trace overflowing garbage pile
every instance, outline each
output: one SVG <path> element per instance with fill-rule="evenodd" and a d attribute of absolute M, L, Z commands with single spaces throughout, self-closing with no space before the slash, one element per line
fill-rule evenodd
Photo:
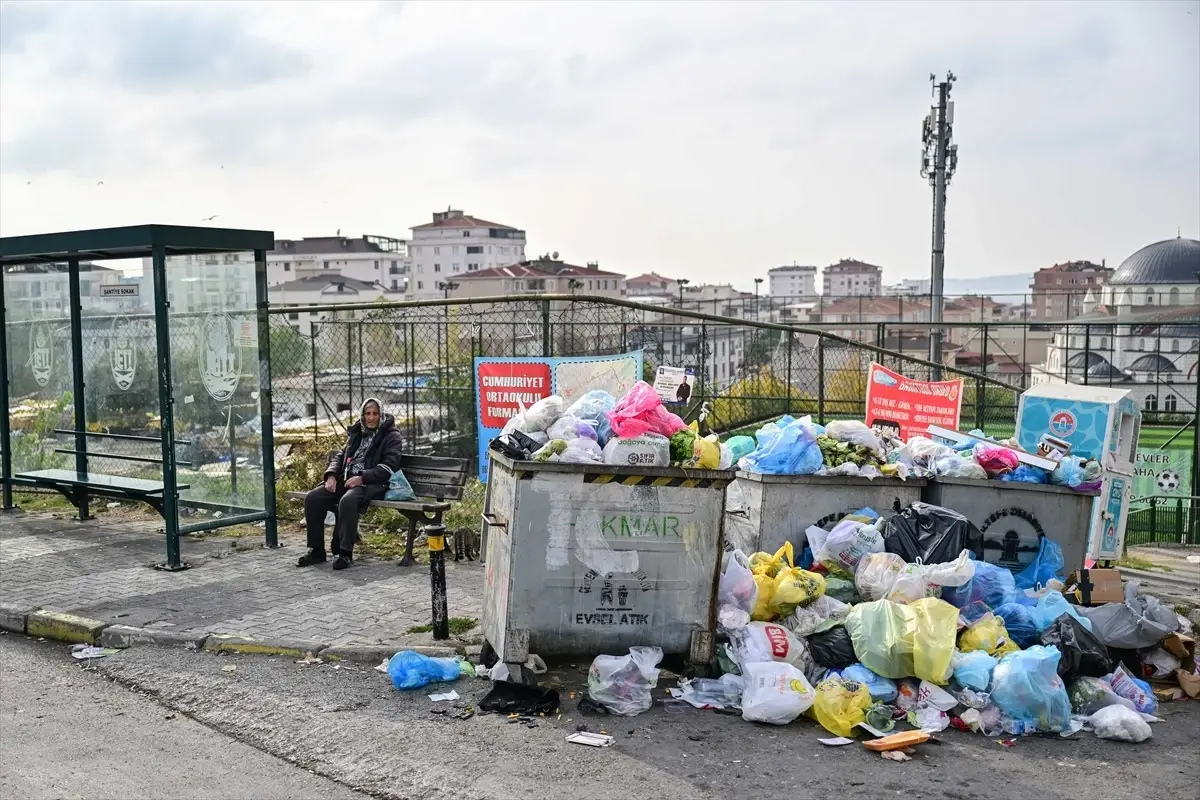
<path fill-rule="evenodd" d="M 719 678 L 684 680 L 671 694 L 698 708 L 740 709 L 743 720 L 787 725 L 806 713 L 829 732 L 845 738 L 861 730 L 882 737 L 903 724 L 928 734 L 952 727 L 993 737 L 1092 730 L 1099 737 L 1135 741 L 1148 739 L 1159 701 L 1200 695 L 1200 683 L 1189 622 L 1129 582 L 1123 602 L 1085 608 L 1071 603 L 1080 595 L 1062 580 L 1062 550 L 1045 538 L 1036 559 L 1019 574 L 972 557 L 977 528 L 950 509 L 917 503 L 886 521 L 867 508 L 848 516 L 828 532 L 812 529 L 799 566 L 789 542 L 776 553 L 725 553 L 718 585 Z M 593 699 L 620 715 L 648 710 L 660 650 L 596 659 L 589 684 Z"/>
<path fill-rule="evenodd" d="M 945 445 L 925 437 L 911 437 L 906 444 L 887 431 L 871 428 L 858 421 L 835 421 L 826 426 L 819 425 L 808 416 L 797 419 L 786 415 L 776 421 L 767 423 L 756 432 L 754 449 L 736 461 L 739 469 L 763 474 L 880 477 L 944 477 L 1061 485 L 1083 492 L 1093 493 L 1099 490 L 1102 474 L 1100 463 L 1067 455 L 1052 472 L 1021 462 L 1017 442 L 989 440 L 981 431 L 972 431 L 968 436 L 985 440 L 956 446 Z"/>
<path fill-rule="evenodd" d="M 491 448 L 519 460 L 652 467 L 675 466 L 710 469 L 729 469 L 747 450 L 748 437 L 734 437 L 730 444 L 722 444 L 715 435 L 701 437 L 696 425 L 687 426 L 679 416 L 666 409 L 657 393 L 649 384 L 639 381 L 620 400 L 603 390 L 589 391 L 567 408 L 562 397 L 554 395 L 542 399 L 511 418 Z"/>

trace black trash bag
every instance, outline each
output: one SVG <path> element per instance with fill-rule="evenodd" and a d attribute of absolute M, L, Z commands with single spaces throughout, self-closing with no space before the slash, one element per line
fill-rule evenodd
<path fill-rule="evenodd" d="M 554 713 L 559 707 L 560 701 L 558 692 L 553 689 L 517 683 L 509 681 L 495 681 L 491 690 L 479 704 L 480 710 L 487 712 L 527 715 Z"/>
<path fill-rule="evenodd" d="M 489 444 L 489 449 L 518 461 L 530 460 L 533 453 L 540 449 L 541 445 L 521 431 L 513 430 L 507 434 L 496 437 Z"/>
<path fill-rule="evenodd" d="M 977 560 L 983 560 L 983 535 L 971 521 L 957 512 L 943 507 L 916 501 L 885 521 L 881 529 L 884 539 L 885 551 L 899 555 L 908 563 L 914 563 L 919 559 L 926 564 L 953 562 L 964 549 L 971 550 Z"/>
<path fill-rule="evenodd" d="M 1068 680 L 1079 676 L 1102 677 L 1113 671 L 1113 663 L 1108 648 L 1069 613 L 1064 613 L 1054 620 L 1041 634 L 1040 643 L 1046 646 L 1055 645 L 1061 654 L 1057 674 Z"/>
<path fill-rule="evenodd" d="M 839 625 L 826 631 L 809 636 L 807 642 L 811 654 L 814 660 L 818 665 L 832 669 L 843 669 L 858 661 L 853 648 L 851 638 L 844 626 Z"/>

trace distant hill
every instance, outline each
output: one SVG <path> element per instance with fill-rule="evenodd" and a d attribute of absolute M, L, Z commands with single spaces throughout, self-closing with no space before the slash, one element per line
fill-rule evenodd
<path fill-rule="evenodd" d="M 946 278 L 944 282 L 944 294 L 949 295 L 969 294 L 986 295 L 1007 295 L 1026 294 L 1030 292 L 1029 286 L 1033 277 L 1033 273 L 1024 273 L 976 278 Z"/>

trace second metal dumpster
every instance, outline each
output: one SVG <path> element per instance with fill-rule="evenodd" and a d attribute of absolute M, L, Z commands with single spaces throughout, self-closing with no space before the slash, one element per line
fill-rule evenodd
<path fill-rule="evenodd" d="M 937 478 L 929 481 L 922 498 L 927 502 L 954 510 L 971 520 L 984 534 L 984 560 L 1018 571 L 1028 565 L 1038 553 L 1041 536 L 1048 537 L 1062 548 L 1065 562 L 1064 575 L 1082 567 L 1087 548 L 1090 520 L 1096 495 L 1076 492 L 1067 487 L 991 480 Z"/>
<path fill-rule="evenodd" d="M 736 481 L 727 489 L 725 535 L 729 546 L 742 549 L 747 554 L 758 551 L 774 552 L 787 541 L 799 548 L 807 528 L 814 526 L 830 529 L 845 516 L 864 507 L 869 507 L 885 517 L 920 499 L 926 481 L 919 479 L 901 480 L 893 478 L 870 479 L 858 477 L 773 475 L 738 471 Z"/>
<path fill-rule="evenodd" d="M 665 653 L 685 653 L 693 663 L 709 663 L 713 653 L 715 622 L 714 599 L 722 546 L 722 523 L 725 489 L 734 476 L 730 471 L 653 468 L 515 461 L 492 452 L 485 523 L 488 528 L 483 626 L 486 639 L 503 662 L 521 665 L 532 652 L 542 656 L 624 654 L 632 645 L 660 646 Z"/>

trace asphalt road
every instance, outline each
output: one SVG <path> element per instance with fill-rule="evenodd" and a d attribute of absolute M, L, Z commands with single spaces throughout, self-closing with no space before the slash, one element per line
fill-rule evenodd
<path fill-rule="evenodd" d="M 9 686 L 29 682 L 35 691 L 21 693 L 26 715 L 38 697 L 52 693 L 61 720 L 41 738 L 64 775 L 63 756 L 78 750 L 80 763 L 67 762 L 82 788 L 146 762 L 136 781 L 111 785 L 117 796 L 133 799 L 155 796 L 238 797 L 237 789 L 248 786 L 276 791 L 255 797 L 309 797 L 311 787 L 249 777 L 251 771 L 277 769 L 294 781 L 318 779 L 234 742 L 241 742 L 342 784 L 321 791 L 322 796 L 345 797 L 348 786 L 379 798 L 435 800 L 580 797 L 656 800 L 663 798 L 904 798 L 951 798 L 961 800 L 1191 798 L 1200 782 L 1196 745 L 1200 730 L 1200 702 L 1164 703 L 1151 740 L 1138 745 L 1099 740 L 1091 734 L 1019 738 L 1011 748 L 982 736 L 945 731 L 939 744 L 920 745 L 911 763 L 888 762 L 856 745 L 828 748 L 816 741 L 830 736 L 809 719 L 784 727 L 749 724 L 736 717 L 687 708 L 672 714 L 662 705 L 634 718 L 581 717 L 575 706 L 584 689 L 586 663 L 553 671 L 545 680 L 561 688 L 564 713 L 527 727 L 493 714 L 457 719 L 436 713 L 446 706 L 427 699 L 439 686 L 399 694 L 385 675 L 360 665 L 302 664 L 294 659 L 217 655 L 156 648 L 138 648 L 97 661 L 90 673 L 68 664 L 64 645 L 36 644 L 54 657 L 31 653 L 32 643 L 0 640 L 3 670 L 2 763 L 0 797 L 71 796 L 65 786 L 41 796 L 10 780 L 9 773 L 37 781 L 38 744 L 10 746 L 10 723 L 16 713 Z M 617 737 L 614 747 L 598 749 L 569 744 L 565 738 L 582 723 Z M 113 727 L 110 691 L 147 713 L 128 729 Z M 210 793 L 185 795 L 148 781 L 166 780 L 149 772 L 181 772 L 189 789 L 208 787 Z M 486 680 L 462 679 L 452 686 L 472 706 L 491 688 Z M 181 728 L 187 738 L 159 747 L 157 739 Z M 161 706 L 108 682 L 107 678 L 152 696 Z M 661 679 L 657 699 L 675 680 Z M 193 730 L 185 715 L 210 727 Z M 155 744 L 135 744 L 140 733 Z"/>
<path fill-rule="evenodd" d="M 65 645 L 32 641 L 9 633 L 0 637 L 0 797 L 34 800 L 38 798 L 170 798 L 174 799 L 229 798 L 267 800 L 290 798 L 364 798 L 359 793 L 234 740 L 159 704 L 154 700 L 115 683 L 71 658 Z"/>

